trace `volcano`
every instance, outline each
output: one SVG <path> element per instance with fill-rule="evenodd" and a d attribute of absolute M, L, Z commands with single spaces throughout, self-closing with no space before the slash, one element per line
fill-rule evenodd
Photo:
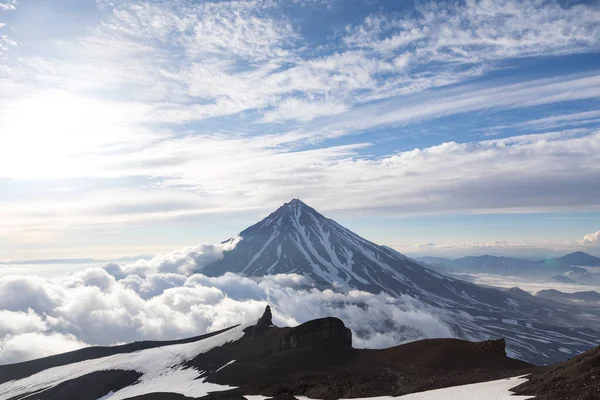
<path fill-rule="evenodd" d="M 534 298 L 515 297 L 509 292 L 483 287 L 439 274 L 416 261 L 388 247 L 379 245 L 361 237 L 333 220 L 328 218 L 297 198 L 284 204 L 261 221 L 249 227 L 227 241 L 233 249 L 225 252 L 222 258 L 198 271 L 206 276 L 220 276 L 229 272 L 252 277 L 280 274 L 299 274 L 309 279 L 318 288 L 340 291 L 359 290 L 375 293 L 384 293 L 395 297 L 408 296 L 433 307 L 437 307 L 446 318 L 446 323 L 458 338 L 481 340 L 506 337 L 509 354 L 535 364 L 548 364 L 565 360 L 570 355 L 580 353 L 599 344 L 600 319 L 588 317 L 592 315 L 599 316 L 599 309 L 572 307 Z"/>

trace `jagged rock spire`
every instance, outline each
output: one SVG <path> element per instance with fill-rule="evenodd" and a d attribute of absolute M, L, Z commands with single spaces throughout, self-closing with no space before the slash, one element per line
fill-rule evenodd
<path fill-rule="evenodd" d="M 270 305 L 267 305 L 263 314 L 259 320 L 258 320 L 256 325 L 253 328 L 252 332 L 252 336 L 254 336 L 258 334 L 271 326 L 272 326 L 272 314 L 271 310 Z"/>

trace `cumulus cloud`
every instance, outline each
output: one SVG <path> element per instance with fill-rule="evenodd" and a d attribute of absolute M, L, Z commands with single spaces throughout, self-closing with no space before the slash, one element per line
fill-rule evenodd
<path fill-rule="evenodd" d="M 86 346 L 86 344 L 78 340 L 73 335 L 56 333 L 49 333 L 47 334 L 35 332 L 30 332 L 12 336 L 6 336 L 0 339 L 0 363 L 5 364 L 13 363 L 43 357 L 75 350 Z"/>
<path fill-rule="evenodd" d="M 585 235 L 583 239 L 579 242 L 583 245 L 595 245 L 600 244 L 600 230 L 596 232 Z"/>
<path fill-rule="evenodd" d="M 204 266 L 221 258 L 224 251 L 232 250 L 242 238 L 237 236 L 235 239 L 218 245 L 208 244 L 203 244 L 198 246 L 185 248 L 177 251 L 158 255 L 150 259 L 140 259 L 133 263 L 122 267 L 115 263 L 107 264 L 104 269 L 117 278 L 122 278 L 132 274 L 144 277 L 149 273 L 158 273 L 167 274 L 171 273 L 184 275 L 200 271 Z"/>
<path fill-rule="evenodd" d="M 253 279 L 229 273 L 219 277 L 209 277 L 199 274 L 186 275 L 180 272 L 161 272 L 160 267 L 169 256 L 155 258 L 153 263 L 140 262 L 123 265 L 110 264 L 102 268 L 89 268 L 71 275 L 52 279 L 33 276 L 5 276 L 0 278 L 0 363 L 10 363 L 70 350 L 89 345 L 109 345 L 146 339 L 172 339 L 192 336 L 217 330 L 260 317 L 267 303 L 273 307 L 275 324 L 283 326 L 294 325 L 319 317 L 336 316 L 344 320 L 354 333 L 356 347 L 384 347 L 424 337 L 450 337 L 455 335 L 444 321 L 449 317 L 444 311 L 425 305 L 410 297 L 394 298 L 384 294 L 373 294 L 354 290 L 344 293 L 316 289 L 308 278 L 297 275 L 276 275 Z M 189 248 L 185 258 L 193 260 L 198 248 Z"/>

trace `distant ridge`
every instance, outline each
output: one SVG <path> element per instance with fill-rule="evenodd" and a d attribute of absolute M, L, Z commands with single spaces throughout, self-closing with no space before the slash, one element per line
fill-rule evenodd
<path fill-rule="evenodd" d="M 487 255 L 477 256 L 468 256 L 455 259 L 451 259 L 439 257 L 420 257 L 416 259 L 424 264 L 436 267 L 442 267 L 463 272 L 476 272 L 503 275 L 548 275 L 563 274 L 570 271 L 574 271 L 580 274 L 585 274 L 585 270 L 580 266 L 600 266 L 600 259 L 584 252 L 578 251 L 561 257 L 541 260 L 535 260 Z"/>

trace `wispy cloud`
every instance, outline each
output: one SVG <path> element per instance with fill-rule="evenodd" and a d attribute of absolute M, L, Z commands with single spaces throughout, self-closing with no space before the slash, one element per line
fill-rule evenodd
<path fill-rule="evenodd" d="M 350 34 L 344 39 L 349 45 L 372 49 L 384 53 L 399 51 L 408 52 L 415 57 L 429 61 L 453 62 L 470 64 L 476 62 L 513 57 L 529 57 L 539 55 L 576 53 L 597 49 L 600 30 L 598 19 L 600 12 L 597 7 L 583 4 L 565 7 L 553 2 L 538 1 L 520 2 L 509 0 L 496 1 L 478 0 L 469 0 L 463 3 L 443 3 L 423 2 L 418 4 L 413 15 L 376 15 L 367 17 L 363 24 L 345 28 Z"/>
<path fill-rule="evenodd" d="M 449 143 L 378 158 L 360 156 L 355 145 L 299 151 L 278 146 L 267 137 L 230 139 L 217 136 L 189 137 L 183 140 L 161 142 L 151 148 L 132 153 L 111 155 L 84 174 L 100 177 L 146 174 L 161 179 L 146 188 L 58 193 L 62 197 L 22 201 L 0 207 L 0 216 L 4 221 L 1 234 L 7 241 L 27 229 L 62 231 L 95 225 L 120 224 L 206 213 L 260 208 L 266 211 L 294 197 L 301 197 L 320 210 L 368 208 L 391 215 L 446 213 L 483 213 L 561 211 L 598 211 L 597 199 L 600 194 L 600 187 L 591 183 L 600 181 L 600 137 L 597 131 L 566 131 L 470 143 Z"/>
<path fill-rule="evenodd" d="M 503 68 L 518 66 L 517 59 L 599 52 L 599 11 L 597 4 L 560 5 L 550 1 L 510 1 L 422 2 L 393 13 L 377 13 L 316 30 L 297 10 L 315 13 L 337 12 L 340 2 L 320 1 L 300 2 L 263 0 L 215 2 L 151 1 L 96 1 L 99 9 L 67 37 L 53 37 L 53 29 L 38 28 L 45 36 L 34 40 L 35 32 L 9 31 L 10 23 L 0 29 L 26 45 L 13 48 L 0 63 L 0 178 L 10 182 L 60 181 L 51 186 L 73 188 L 71 192 L 45 191 L 46 196 L 0 196 L 1 238 L 26 242 L 58 240 L 62 233 L 92 227 L 155 221 L 209 213 L 269 209 L 293 197 L 302 197 L 325 211 L 337 208 L 365 209 L 395 214 L 521 212 L 597 210 L 598 183 L 598 112 L 593 108 L 600 96 L 600 74 L 593 67 L 549 74 L 535 73 L 508 78 L 476 79 Z M 521 117 L 496 128 L 505 131 L 512 129 L 553 130 L 545 135 L 522 136 L 494 141 L 478 141 L 466 132 L 450 139 L 384 146 L 372 132 L 381 131 L 396 139 L 407 138 L 406 125 L 431 123 L 418 131 L 434 136 L 445 128 L 430 121 L 465 117 L 482 122 L 480 115 L 507 112 L 520 113 Z M 18 19 L 27 20 L 26 7 L 3 1 L 0 16 L 24 12 Z M 579 104 L 557 114 L 553 107 Z M 81 188 L 65 180 L 85 179 Z"/>
<path fill-rule="evenodd" d="M 257 1 L 246 2 L 196 3 L 159 1 L 151 3 L 99 2 L 110 13 L 93 35 L 65 44 L 78 54 L 77 59 L 55 60 L 22 57 L 13 73 L 74 87 L 89 88 L 91 77 L 102 77 L 101 84 L 142 85 L 146 100 L 149 94 L 159 100 L 169 99 L 184 107 L 188 119 L 196 120 L 236 114 L 252 110 L 266 115 L 265 121 L 280 120 L 293 101 L 308 110 L 319 108 L 319 114 L 307 112 L 298 118 L 303 122 L 308 114 L 315 116 L 334 115 L 361 103 L 430 89 L 470 79 L 494 67 L 490 62 L 508 58 L 596 51 L 599 42 L 598 9 L 593 5 L 578 5 L 566 8 L 550 2 L 469 1 L 462 5 L 424 3 L 412 14 L 393 16 L 368 16 L 362 24 L 348 27 L 336 41 L 336 50 L 314 51 L 308 48 L 294 21 L 282 15 L 279 2 Z"/>
<path fill-rule="evenodd" d="M 7 23 L 0 19 L 0 77 L 3 72 L 3 65 L 2 60 L 6 57 L 5 54 L 8 51 L 9 47 L 13 47 L 16 46 L 16 42 L 10 38 L 8 34 L 4 32 L 7 30 Z M 13 11 L 16 9 L 17 1 L 15 0 L 3 0 L 0 4 L 0 18 L 4 18 L 3 17 L 3 12 L 9 11 Z"/>
<path fill-rule="evenodd" d="M 575 127 L 589 125 L 595 125 L 600 123 L 600 111 L 586 111 L 584 112 L 556 115 L 508 125 L 502 125 L 485 128 L 484 131 L 494 131 L 510 129 L 526 129 L 537 130 L 552 129 L 566 127 Z"/>

